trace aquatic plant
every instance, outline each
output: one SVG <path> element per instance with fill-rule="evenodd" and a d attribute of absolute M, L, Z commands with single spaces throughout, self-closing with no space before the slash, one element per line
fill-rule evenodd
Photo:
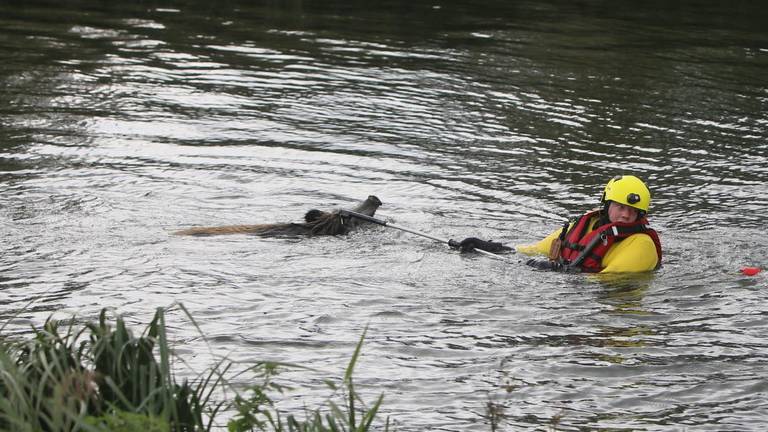
<path fill-rule="evenodd" d="M 60 334 L 61 322 L 47 320 L 41 329 L 35 329 L 32 339 L 20 342 L 12 342 L 4 339 L 0 341 L 0 429 L 19 431 L 49 431 L 72 430 L 88 410 L 95 392 L 94 375 L 83 366 L 84 347 L 77 342 L 80 333 L 75 331 L 72 325 L 66 327 L 64 335 Z"/>
<path fill-rule="evenodd" d="M 107 310 L 102 310 L 97 321 L 76 328 L 73 319 L 67 323 L 49 318 L 41 328 L 33 328 L 31 337 L 15 340 L 0 336 L 0 430 L 68 432 L 136 431 L 151 432 L 180 431 L 210 431 L 218 418 L 226 413 L 230 418 L 227 424 L 230 431 L 366 431 L 370 429 L 382 403 L 383 395 L 368 409 L 355 391 L 352 377 L 365 335 L 361 336 L 343 378 L 343 404 L 338 405 L 332 400 L 339 395 L 338 389 L 328 381 L 334 391 L 326 406 L 305 412 L 301 420 L 298 415 L 279 411 L 268 394 L 282 392 L 287 388 L 274 382 L 278 368 L 288 366 L 264 361 L 245 370 L 254 373 L 255 382 L 242 390 L 231 384 L 228 376 L 233 365 L 225 358 L 193 379 L 177 380 L 172 365 L 178 359 L 172 351 L 166 330 L 165 309 L 159 308 L 144 332 L 136 337 L 121 316 L 116 316 L 113 323 L 107 318 Z M 215 401 L 213 395 L 232 391 L 236 395 L 232 401 Z M 195 326 L 199 328 L 184 307 L 180 305 Z"/>
<path fill-rule="evenodd" d="M 503 381 L 499 385 L 500 388 L 504 390 L 504 397 L 501 399 L 494 397 L 489 393 L 485 408 L 485 415 L 482 416 L 489 424 L 492 432 L 498 431 L 507 417 L 506 413 L 507 403 L 511 394 L 519 387 L 515 383 L 515 378 L 510 376 L 508 372 L 504 370 L 504 361 L 502 360 L 501 365 Z"/>
<path fill-rule="evenodd" d="M 364 403 L 355 390 L 353 378 L 354 368 L 358 359 L 367 328 L 360 339 L 345 372 L 343 379 L 343 386 L 339 387 L 331 381 L 326 381 L 326 385 L 333 391 L 332 396 L 342 393 L 345 404 L 341 405 L 334 402 L 330 397 L 327 401 L 328 410 L 317 409 L 305 412 L 302 420 L 294 414 L 282 415 L 267 395 L 269 389 L 282 391 L 284 387 L 274 384 L 271 380 L 277 369 L 274 363 L 261 365 L 259 370 L 263 377 L 262 384 L 248 388 L 248 398 L 238 394 L 234 402 L 238 413 L 228 424 L 228 432 L 273 431 L 327 432 L 348 431 L 369 431 L 383 401 L 382 393 L 370 408 L 366 408 Z M 388 418 L 383 430 L 388 431 L 390 426 Z"/>

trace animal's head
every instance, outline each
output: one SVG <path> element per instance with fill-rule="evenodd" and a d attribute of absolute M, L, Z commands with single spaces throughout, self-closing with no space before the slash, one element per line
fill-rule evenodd
<path fill-rule="evenodd" d="M 313 210 L 310 210 L 306 213 L 304 218 L 306 223 L 312 223 L 328 215 L 329 213 L 321 211 L 316 209 L 311 209 Z"/>
<path fill-rule="evenodd" d="M 328 212 L 312 209 L 305 214 L 305 221 L 311 228 L 312 235 L 333 235 L 344 234 L 364 222 L 349 216 L 342 216 L 339 211 Z M 352 211 L 370 216 L 374 216 L 375 212 L 382 203 L 376 196 L 371 195 L 356 207 Z"/>

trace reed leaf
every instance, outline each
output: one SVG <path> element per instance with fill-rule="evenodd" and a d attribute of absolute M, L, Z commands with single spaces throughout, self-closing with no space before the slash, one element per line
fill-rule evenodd
<path fill-rule="evenodd" d="M 285 416 L 274 405 L 269 392 L 283 393 L 291 388 L 274 380 L 280 367 L 308 368 L 298 365 L 263 361 L 236 373 L 230 372 L 234 364 L 225 358 L 218 361 L 205 373 L 179 382 L 174 375 L 174 362 L 184 360 L 174 355 L 168 335 L 165 309 L 158 308 L 144 331 L 136 337 L 120 315 L 109 317 L 107 308 L 100 311 L 97 321 L 86 323 L 76 328 L 74 319 L 66 323 L 48 318 L 41 328 L 32 328 L 31 339 L 15 341 L 5 340 L 0 335 L 0 430 L 27 432 L 102 432 L 109 431 L 176 432 L 211 431 L 217 416 L 232 408 L 236 413 L 226 426 L 230 432 L 260 431 L 333 432 L 370 430 L 383 400 L 382 394 L 368 410 L 355 391 L 353 375 L 367 329 L 363 333 L 345 370 L 342 387 L 326 381 L 334 396 L 341 392 L 345 403 L 337 404 L 329 398 L 323 407 L 304 412 L 303 420 L 292 414 Z M 230 381 L 246 372 L 255 375 L 255 382 L 241 394 Z M 235 392 L 234 401 L 215 401 L 213 396 L 222 390 Z M 199 332 L 199 327 L 182 305 L 178 305 Z"/>

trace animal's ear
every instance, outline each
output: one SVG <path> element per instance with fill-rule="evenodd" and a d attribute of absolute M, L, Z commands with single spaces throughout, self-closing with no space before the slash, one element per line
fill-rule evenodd
<path fill-rule="evenodd" d="M 323 217 L 328 213 L 315 209 L 313 209 L 308 211 L 305 215 L 304 220 L 305 218 L 305 222 L 309 223 L 314 222 Z"/>

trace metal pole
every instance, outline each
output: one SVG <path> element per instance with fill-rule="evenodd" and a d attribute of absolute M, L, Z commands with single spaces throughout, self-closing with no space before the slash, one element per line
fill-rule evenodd
<path fill-rule="evenodd" d="M 340 214 L 350 216 L 376 224 L 404 231 L 442 243 L 449 245 L 451 247 L 455 247 L 459 244 L 455 240 L 439 238 L 419 231 L 386 222 L 386 221 L 363 214 L 348 210 L 340 210 Z M 495 259 L 503 261 L 508 261 L 508 259 L 502 256 L 480 249 L 473 249 L 474 251 Z"/>

